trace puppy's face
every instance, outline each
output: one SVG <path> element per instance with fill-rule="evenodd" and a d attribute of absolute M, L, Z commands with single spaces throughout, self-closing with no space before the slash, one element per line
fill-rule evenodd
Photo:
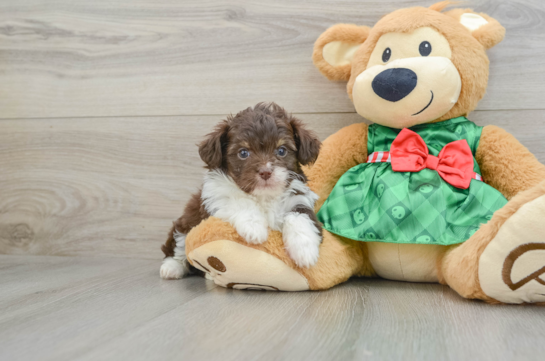
<path fill-rule="evenodd" d="M 298 119 L 291 117 L 280 107 L 273 103 L 269 105 L 260 103 L 253 108 L 248 108 L 218 125 L 214 132 L 210 133 L 200 146 L 199 150 L 201 157 L 207 165 L 208 169 L 221 169 L 233 179 L 242 190 L 250 194 L 261 195 L 267 194 L 274 195 L 283 192 L 291 181 L 296 178 L 305 179 L 301 166 L 315 161 L 318 155 L 320 143 L 316 136 L 307 130 Z"/>

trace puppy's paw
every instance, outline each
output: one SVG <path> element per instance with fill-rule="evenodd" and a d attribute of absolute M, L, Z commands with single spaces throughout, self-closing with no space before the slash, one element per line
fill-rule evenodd
<path fill-rule="evenodd" d="M 290 213 L 284 218 L 283 237 L 284 245 L 289 256 L 293 259 L 297 266 L 307 268 L 313 266 L 317 263 L 319 255 L 319 249 L 322 239 L 321 232 L 317 229 L 315 224 L 306 214 L 294 213 Z"/>
<path fill-rule="evenodd" d="M 160 269 L 160 275 L 162 279 L 179 279 L 189 274 L 190 274 L 190 270 L 187 259 L 177 260 L 171 257 L 168 257 L 164 259 Z"/>
<path fill-rule="evenodd" d="M 266 222 L 261 220 L 251 220 L 251 219 L 240 224 L 235 227 L 240 236 L 244 238 L 248 243 L 253 244 L 262 244 L 267 240 L 268 236 L 268 226 Z"/>

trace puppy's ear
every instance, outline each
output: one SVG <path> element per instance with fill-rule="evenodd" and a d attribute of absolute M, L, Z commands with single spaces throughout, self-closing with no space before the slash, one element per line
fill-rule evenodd
<path fill-rule="evenodd" d="M 228 137 L 229 125 L 228 121 L 223 121 L 214 128 L 213 132 L 209 133 L 203 141 L 199 145 L 199 154 L 201 158 L 206 164 L 208 169 L 214 169 L 221 168 L 223 164 L 223 161 L 228 142 Z"/>
<path fill-rule="evenodd" d="M 290 124 L 293 130 L 294 137 L 297 149 L 297 158 L 300 164 L 305 165 L 312 163 L 317 159 L 321 145 L 321 143 L 315 133 L 306 129 L 305 125 L 297 118 L 291 117 L 290 120 Z"/>

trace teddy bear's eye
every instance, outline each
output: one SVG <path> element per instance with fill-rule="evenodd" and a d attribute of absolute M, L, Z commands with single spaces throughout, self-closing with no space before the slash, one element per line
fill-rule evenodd
<path fill-rule="evenodd" d="M 382 56 L 382 57 L 383 62 L 388 62 L 389 58 L 390 60 L 391 54 L 391 50 L 390 48 L 386 48 L 383 53 Z"/>
<path fill-rule="evenodd" d="M 427 56 L 431 53 L 432 49 L 432 48 L 431 44 L 427 41 L 424 41 L 420 43 L 419 47 L 419 51 L 422 56 Z"/>

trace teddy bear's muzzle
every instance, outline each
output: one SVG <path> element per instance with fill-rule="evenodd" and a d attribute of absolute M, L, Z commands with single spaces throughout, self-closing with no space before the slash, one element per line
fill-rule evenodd
<path fill-rule="evenodd" d="M 367 69 L 357 76 L 353 89 L 353 100 L 357 113 L 370 120 L 381 125 L 399 129 L 425 123 L 440 118 L 454 106 L 458 99 L 461 89 L 461 80 L 459 72 L 449 58 L 431 56 L 429 57 L 414 57 L 398 59 L 384 65 L 376 65 Z"/>

